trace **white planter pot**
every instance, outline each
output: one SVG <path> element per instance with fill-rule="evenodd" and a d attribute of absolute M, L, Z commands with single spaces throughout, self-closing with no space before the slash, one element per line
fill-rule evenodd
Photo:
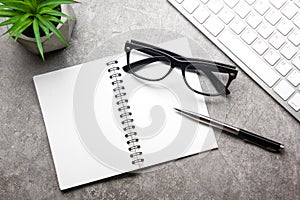
<path fill-rule="evenodd" d="M 57 28 L 63 35 L 68 42 L 71 38 L 71 36 L 75 23 L 75 14 L 73 9 L 70 5 L 66 5 L 64 4 L 62 5 L 61 6 L 61 11 L 72 18 L 72 20 L 62 17 L 61 20 L 65 24 L 59 24 Z M 45 53 L 53 51 L 64 48 L 67 46 L 56 36 L 52 32 L 49 39 L 45 36 L 40 38 L 42 42 L 44 53 Z M 35 38 L 31 38 L 26 36 L 22 34 L 17 40 L 17 41 L 23 45 L 26 49 L 35 54 L 39 54 L 39 52 Z"/>

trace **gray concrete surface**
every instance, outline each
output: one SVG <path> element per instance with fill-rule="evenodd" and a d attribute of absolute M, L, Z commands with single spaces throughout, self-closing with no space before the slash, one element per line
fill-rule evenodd
<path fill-rule="evenodd" d="M 170 5 L 164 0 L 114 0 L 106 1 L 90 0 L 74 6 L 77 17 L 77 21 L 70 47 L 47 55 L 45 63 L 38 57 L 26 51 L 20 44 L 7 41 L 5 37 L 0 37 L 0 199 L 294 199 L 300 199 L 300 179 L 299 175 L 300 155 L 300 124 L 246 75 L 241 71 L 231 87 L 232 94 L 220 108 L 213 102 L 209 102 L 209 112 L 217 118 L 222 118 L 227 122 L 285 143 L 286 149 L 283 154 L 273 154 L 266 151 L 223 134 L 218 137 L 219 150 L 213 151 L 172 162 L 152 172 L 140 174 L 126 174 L 90 184 L 63 192 L 59 190 L 42 116 L 33 84 L 32 76 L 81 63 L 90 60 L 94 50 L 112 41 L 112 37 L 132 30 L 150 28 L 171 30 L 191 38 L 208 51 L 210 56 L 218 61 L 230 63 L 229 59 L 187 21 Z M 116 48 L 106 48 L 97 54 L 98 57 L 113 54 Z M 134 35 L 143 39 L 145 32 Z M 168 40 L 167 36 L 161 35 L 161 40 Z M 6 31 L 2 26 L 0 33 Z M 148 37 L 155 33 L 148 32 Z"/>

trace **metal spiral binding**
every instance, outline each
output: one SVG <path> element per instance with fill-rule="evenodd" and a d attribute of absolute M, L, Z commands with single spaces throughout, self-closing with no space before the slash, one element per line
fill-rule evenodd
<path fill-rule="evenodd" d="M 109 66 L 108 72 L 113 74 L 108 77 L 113 80 L 112 85 L 116 87 L 112 90 L 115 92 L 115 97 L 117 100 L 116 104 L 119 106 L 118 110 L 121 114 L 120 113 L 120 118 L 122 119 L 121 123 L 124 127 L 123 128 L 127 142 L 129 146 L 128 150 L 131 152 L 130 157 L 133 159 L 132 164 L 137 165 L 141 167 L 144 160 L 142 157 L 142 152 L 139 151 L 141 147 L 138 143 L 139 139 L 137 137 L 137 133 L 134 131 L 135 127 L 133 123 L 134 120 L 130 118 L 133 114 L 129 111 L 130 107 L 128 104 L 128 101 L 125 96 L 126 96 L 125 88 L 125 87 L 121 85 L 123 82 L 122 80 L 118 79 L 121 75 L 121 73 L 117 72 L 121 69 L 115 65 L 119 62 L 117 61 L 112 61 L 106 64 Z"/>

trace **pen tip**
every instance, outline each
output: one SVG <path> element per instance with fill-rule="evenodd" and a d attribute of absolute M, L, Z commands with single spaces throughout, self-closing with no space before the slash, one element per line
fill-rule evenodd
<path fill-rule="evenodd" d="M 182 111 L 176 108 L 174 108 L 176 111 L 180 112 Z"/>
<path fill-rule="evenodd" d="M 284 148 L 285 148 L 283 144 L 280 145 L 280 150 L 284 150 Z"/>

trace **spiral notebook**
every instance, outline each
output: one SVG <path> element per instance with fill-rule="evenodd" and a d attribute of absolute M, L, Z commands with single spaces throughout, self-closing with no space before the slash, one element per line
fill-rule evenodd
<path fill-rule="evenodd" d="M 207 110 L 203 96 L 193 93 L 185 86 L 180 73 L 175 70 L 163 80 L 158 82 L 144 82 L 123 71 L 121 67 L 126 64 L 124 55 L 112 56 L 75 66 L 33 77 L 42 112 L 60 189 L 63 190 L 131 171 L 139 172 L 140 169 L 155 165 L 208 150 L 217 148 L 216 140 L 212 129 L 181 116 L 174 111 L 173 107 L 182 108 L 208 115 Z M 182 38 L 164 43 L 159 46 L 185 56 L 192 57 L 188 39 Z"/>

